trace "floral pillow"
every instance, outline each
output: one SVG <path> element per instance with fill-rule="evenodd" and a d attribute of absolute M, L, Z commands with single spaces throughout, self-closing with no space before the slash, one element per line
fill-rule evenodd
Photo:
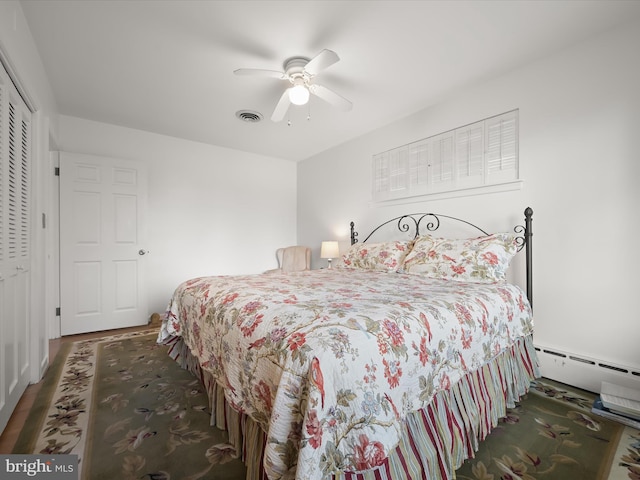
<path fill-rule="evenodd" d="M 481 283 L 493 283 L 505 281 L 507 270 L 511 260 L 517 252 L 516 236 L 508 233 L 499 233 L 481 237 L 465 239 L 452 239 L 438 238 L 427 235 L 419 237 L 415 242 L 413 248 L 404 261 L 403 268 L 406 273 L 423 274 L 432 278 Z"/>
<path fill-rule="evenodd" d="M 371 270 L 398 271 L 402 265 L 404 259 L 411 248 L 411 242 L 407 241 L 392 241 L 380 243 L 356 243 L 343 255 L 341 264 L 339 266 L 343 268 L 364 269 Z"/>

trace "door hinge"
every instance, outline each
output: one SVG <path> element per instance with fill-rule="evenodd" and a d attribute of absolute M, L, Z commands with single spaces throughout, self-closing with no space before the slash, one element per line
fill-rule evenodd
<path fill-rule="evenodd" d="M 54 170 L 54 175 L 56 176 L 60 176 L 60 167 L 55 167 Z"/>
<path fill-rule="evenodd" d="M 61 309 L 60 307 L 56 307 L 56 311 L 55 314 L 56 316 L 60 316 L 61 314 Z"/>

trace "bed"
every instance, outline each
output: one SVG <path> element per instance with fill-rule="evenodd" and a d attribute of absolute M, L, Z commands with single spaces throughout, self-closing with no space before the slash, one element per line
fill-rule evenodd
<path fill-rule="evenodd" d="M 170 356 L 201 378 L 209 393 L 213 424 L 228 431 L 231 445 L 247 466 L 247 480 L 265 479 L 450 479 L 465 459 L 470 457 L 509 407 L 513 407 L 539 373 L 532 337 L 532 209 L 525 209 L 525 222 L 508 233 L 490 234 L 469 222 L 440 214 L 416 214 L 399 216 L 377 227 L 361 243 L 352 221 L 351 246 L 334 268 L 287 273 L 192 278 L 175 288 L 157 340 L 170 345 Z M 526 290 L 506 281 L 506 272 L 513 256 L 526 249 Z M 443 221 L 459 222 L 475 230 L 475 235 L 460 239 L 437 236 Z M 374 242 L 371 237 L 387 225 L 395 225 L 405 238 Z"/>

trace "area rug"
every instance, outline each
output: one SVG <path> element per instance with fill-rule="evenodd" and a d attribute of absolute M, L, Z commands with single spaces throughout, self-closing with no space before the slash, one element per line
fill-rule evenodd
<path fill-rule="evenodd" d="M 457 480 L 541 480 L 545 479 L 580 480 L 640 480 L 640 431 L 622 425 L 591 413 L 594 398 L 594 394 L 546 379 L 542 379 L 532 383 L 530 391 L 515 408 L 508 410 L 507 415 L 481 444 L 475 458 L 467 460 L 456 472 Z"/>
<path fill-rule="evenodd" d="M 247 471 L 226 439 L 225 433 L 210 425 L 210 410 L 206 394 L 199 381 L 169 358 L 166 346 L 156 344 L 157 330 L 139 332 L 71 343 L 58 356 L 46 375 L 41 391 L 13 453 L 62 453 L 79 455 L 82 480 L 133 479 L 163 480 L 182 479 L 243 480 Z M 640 432 L 590 413 L 593 394 L 543 379 L 533 383 L 531 390 L 482 443 L 474 459 L 468 460 L 456 473 L 457 480 L 640 480 Z"/>
<path fill-rule="evenodd" d="M 227 480 L 244 479 L 246 470 L 231 446 L 225 433 L 210 425 L 210 412 L 207 395 L 199 380 L 176 364 L 167 354 L 167 347 L 156 343 L 157 329 L 72 343 L 58 357 L 47 373 L 40 397 L 30 412 L 28 423 L 17 442 L 12 453 L 75 454 L 79 457 L 81 478 L 89 480 L 138 479 L 161 480 L 181 479 L 188 480 L 204 479 Z"/>

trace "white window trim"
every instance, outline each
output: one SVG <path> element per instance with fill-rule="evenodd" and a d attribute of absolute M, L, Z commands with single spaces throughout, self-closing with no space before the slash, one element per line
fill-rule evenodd
<path fill-rule="evenodd" d="M 378 205 L 383 204 L 387 206 L 398 205 L 402 205 L 414 203 L 419 203 L 428 200 L 432 201 L 489 194 L 500 193 L 521 190 L 525 180 L 520 179 L 514 181 L 497 184 L 460 189 L 452 191 L 442 192 L 420 195 L 403 197 L 391 199 L 375 201 L 370 202 L 370 205 Z"/>

